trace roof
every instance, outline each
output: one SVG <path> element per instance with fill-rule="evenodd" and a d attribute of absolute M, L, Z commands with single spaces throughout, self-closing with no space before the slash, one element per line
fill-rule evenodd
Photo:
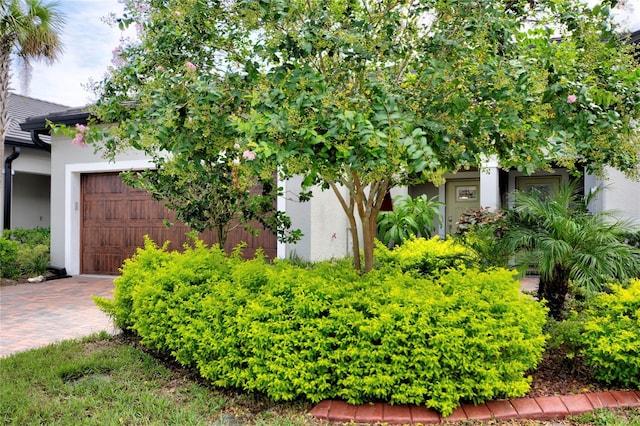
<path fill-rule="evenodd" d="M 20 124 L 20 128 L 26 132 L 35 131 L 41 134 L 47 134 L 49 130 L 47 122 L 51 122 L 53 124 L 61 124 L 69 126 L 73 126 L 77 124 L 86 124 L 90 115 L 87 109 L 89 107 L 81 107 L 77 108 L 68 108 L 63 110 L 41 115 L 33 116 L 27 118 Z"/>
<path fill-rule="evenodd" d="M 27 118 L 36 115 L 48 115 L 52 113 L 68 110 L 68 106 L 58 104 L 29 97 L 13 93 L 9 93 L 8 100 L 8 126 L 5 141 L 5 145 L 32 147 L 37 147 L 32 141 L 30 133 L 21 129 L 20 123 L 24 122 Z M 48 137 L 46 136 L 42 139 L 49 143 Z"/>

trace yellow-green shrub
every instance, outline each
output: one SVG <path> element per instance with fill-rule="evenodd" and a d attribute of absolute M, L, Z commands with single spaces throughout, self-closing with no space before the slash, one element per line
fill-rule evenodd
<path fill-rule="evenodd" d="M 425 276 L 445 269 L 477 265 L 477 259 L 475 253 L 469 248 L 450 239 L 443 240 L 436 236 L 429 239 L 412 237 L 399 246 L 389 249 L 381 242 L 376 241 L 375 253 L 377 261 L 381 264 L 391 264 L 399 267 L 404 271 L 415 271 Z"/>
<path fill-rule="evenodd" d="M 261 392 L 276 400 L 341 398 L 351 403 L 375 401 L 423 404 L 448 414 L 463 401 L 481 402 L 492 398 L 522 396 L 530 387 L 525 372 L 535 367 L 542 355 L 545 340 L 542 329 L 546 317 L 545 308 L 519 292 L 519 285 L 513 273 L 505 270 L 481 272 L 470 269 L 447 272 L 437 279 L 420 277 L 389 266 L 360 277 L 348 260 L 319 263 L 309 269 L 296 267 L 285 261 L 269 265 L 261 258 L 245 262 L 235 258 L 227 258 L 218 250 L 196 246 L 179 255 L 150 245 L 123 266 L 123 278 L 116 281 L 116 298 L 109 311 L 117 316 L 124 312 L 130 328 L 140 335 L 145 344 L 173 354 L 182 364 L 197 368 L 202 376 L 219 386 Z M 151 271 L 140 275 L 141 263 L 148 265 Z M 131 277 L 131 270 L 143 279 Z"/>
<path fill-rule="evenodd" d="M 584 348 L 582 352 L 585 356 L 587 363 L 595 368 L 594 373 L 595 377 L 605 382 L 630 387 L 640 388 L 640 280 L 636 279 L 626 288 L 619 285 L 613 285 L 611 294 L 602 294 L 594 298 L 590 303 L 585 315 L 584 331 L 582 337 Z"/>

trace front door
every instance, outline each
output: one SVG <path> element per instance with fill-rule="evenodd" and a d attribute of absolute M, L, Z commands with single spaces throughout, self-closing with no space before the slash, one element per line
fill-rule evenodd
<path fill-rule="evenodd" d="M 456 233 L 456 223 L 465 211 L 470 210 L 475 210 L 480 208 L 480 179 L 462 179 L 460 180 L 451 180 L 447 181 L 445 189 L 446 193 L 445 212 L 446 225 L 445 226 L 445 233 L 449 235 Z"/>

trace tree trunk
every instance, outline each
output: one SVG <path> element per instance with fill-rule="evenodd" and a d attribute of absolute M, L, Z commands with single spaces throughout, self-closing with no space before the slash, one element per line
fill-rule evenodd
<path fill-rule="evenodd" d="M 557 264 L 553 270 L 551 276 L 541 276 L 538 289 L 538 300 L 547 300 L 547 306 L 549 309 L 549 316 L 557 320 L 562 319 L 565 302 L 569 287 L 569 272 Z"/>
<path fill-rule="evenodd" d="M 8 95 L 10 76 L 10 67 L 11 61 L 10 56 L 13 44 L 13 41 L 10 37 L 4 36 L 0 38 L 0 168 L 3 168 L 0 172 L 0 199 L 4 204 L 4 155 L 5 141 L 8 124 Z M 2 209 L 0 209 L 0 235 L 2 234 L 4 221 L 2 217 Z"/>
<path fill-rule="evenodd" d="M 359 271 L 362 271 L 360 255 L 359 235 L 354 211 L 355 201 L 352 188 L 348 187 L 350 194 L 348 202 L 344 198 L 337 185 L 332 180 L 327 180 L 334 193 L 338 199 L 348 219 L 350 226 L 350 230 L 352 238 L 352 247 L 354 259 L 354 268 Z"/>

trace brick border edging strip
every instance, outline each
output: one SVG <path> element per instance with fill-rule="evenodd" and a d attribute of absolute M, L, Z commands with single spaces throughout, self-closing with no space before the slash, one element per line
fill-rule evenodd
<path fill-rule="evenodd" d="M 510 400 L 497 400 L 477 405 L 465 404 L 455 409 L 451 415 L 443 418 L 435 411 L 422 406 L 400 405 L 392 405 L 385 403 L 376 403 L 356 406 L 337 400 L 326 400 L 321 402 L 308 412 L 317 419 L 338 422 L 405 424 L 434 424 L 444 422 L 475 420 L 489 420 L 493 418 L 501 420 L 517 419 L 544 420 L 560 419 L 570 415 L 576 415 L 592 411 L 599 408 L 640 407 L 640 391 L 612 391 L 610 392 L 598 392 L 557 396 L 550 396 L 531 398 L 521 398 Z"/>

